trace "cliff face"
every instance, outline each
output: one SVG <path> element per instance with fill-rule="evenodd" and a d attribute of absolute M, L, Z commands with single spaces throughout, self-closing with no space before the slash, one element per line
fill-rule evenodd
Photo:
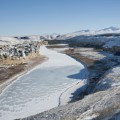
<path fill-rule="evenodd" d="M 35 57 L 40 55 L 40 46 L 43 44 L 48 44 L 45 42 L 40 42 L 33 41 L 29 42 L 25 42 L 20 44 L 12 45 L 6 45 L 0 46 L 0 66 L 7 65 L 15 65 L 22 64 L 28 62 L 28 60 L 29 60 Z"/>

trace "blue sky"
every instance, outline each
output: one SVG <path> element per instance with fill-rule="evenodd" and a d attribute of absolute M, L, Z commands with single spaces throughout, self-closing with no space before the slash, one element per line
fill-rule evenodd
<path fill-rule="evenodd" d="M 77 31 L 83 29 L 99 29 L 112 26 L 119 27 L 120 27 L 120 0 L 0 0 L 0 35 L 29 35 L 38 34 L 49 33 L 47 34 L 54 33 L 67 33 Z"/>

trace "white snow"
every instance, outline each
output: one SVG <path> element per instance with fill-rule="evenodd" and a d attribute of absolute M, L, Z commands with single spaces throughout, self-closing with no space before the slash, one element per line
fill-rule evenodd
<path fill-rule="evenodd" d="M 66 47 L 67 48 L 52 48 L 52 50 L 54 50 L 58 52 L 65 52 L 63 51 L 70 49 Z"/>
<path fill-rule="evenodd" d="M 18 44 L 20 41 L 17 39 L 13 37 L 8 37 L 2 36 L 4 37 L 0 36 L 0 45 L 5 45 Z"/>
<path fill-rule="evenodd" d="M 41 54 L 42 54 L 48 57 L 49 59 L 49 60 L 41 65 L 41 67 L 63 67 L 67 66 L 76 65 L 81 66 L 79 67 L 84 68 L 84 66 L 75 60 L 68 56 L 64 54 L 59 53 L 55 51 L 47 49 L 45 46 L 42 46 L 40 49 Z"/>

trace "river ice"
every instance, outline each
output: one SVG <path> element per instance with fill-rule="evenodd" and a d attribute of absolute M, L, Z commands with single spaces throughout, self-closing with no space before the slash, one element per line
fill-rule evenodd
<path fill-rule="evenodd" d="M 49 58 L 48 60 L 40 65 L 39 65 L 34 69 L 23 76 L 19 78 L 12 84 L 1 94 L 0 99 L 0 120 L 11 120 L 28 116 L 39 113 L 52 108 L 58 106 L 59 102 L 59 96 L 67 89 L 75 84 L 79 81 L 83 79 L 85 80 L 86 78 L 87 72 L 84 67 L 80 62 L 78 62 L 72 58 L 64 54 L 59 53 L 55 51 L 50 50 L 43 46 L 42 46 L 40 51 L 41 53 Z M 70 95 L 66 94 L 67 96 L 65 97 L 70 97 L 68 96 Z M 64 100 L 63 97 L 62 100 Z M 83 72 L 80 71 L 85 71 Z"/>

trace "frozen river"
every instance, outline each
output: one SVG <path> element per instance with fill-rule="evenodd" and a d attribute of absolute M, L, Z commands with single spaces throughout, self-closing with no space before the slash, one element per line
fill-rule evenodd
<path fill-rule="evenodd" d="M 63 93 L 67 89 L 74 85 L 78 82 L 82 80 L 84 80 L 84 84 L 86 84 L 87 75 L 88 75 L 86 68 L 79 62 L 78 62 L 72 58 L 64 54 L 59 53 L 55 51 L 49 50 L 45 47 L 43 47 L 45 46 L 41 47 L 41 53 L 49 58 L 48 60 L 40 65 L 39 65 L 34 69 L 18 79 L 3 92 L 0 97 L 0 120 L 11 120 L 28 116 L 39 113 L 54 107 L 57 107 L 59 103 L 59 98 L 62 92 Z M 66 98 L 70 96 L 70 94 L 66 94 Z M 64 100 L 63 97 L 62 100 Z"/>

